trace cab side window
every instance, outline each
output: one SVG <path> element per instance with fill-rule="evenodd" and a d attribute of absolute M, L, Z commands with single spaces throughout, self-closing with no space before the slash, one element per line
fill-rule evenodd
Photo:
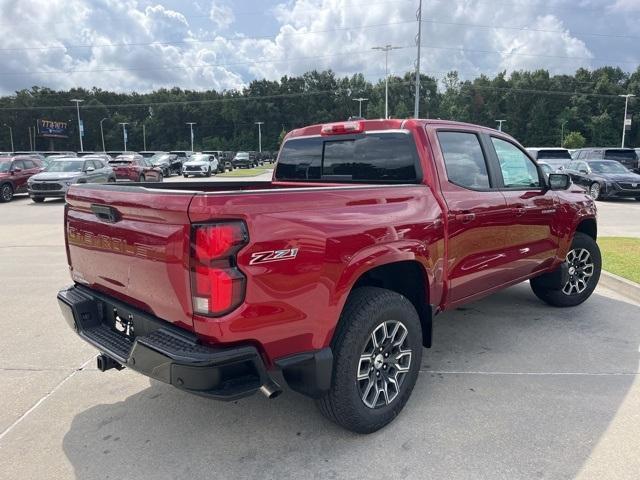
<path fill-rule="evenodd" d="M 505 188 L 517 188 L 521 189 L 530 188 L 540 188 L 542 185 L 537 167 L 531 159 L 515 145 L 499 138 L 491 137 L 492 142 L 498 158 Z"/>
<path fill-rule="evenodd" d="M 491 188 L 489 178 L 486 161 L 478 136 L 474 133 L 460 132 L 450 132 L 442 131 L 437 133 L 438 139 L 444 159 L 448 180 L 452 183 L 461 187 L 476 190 L 482 190 Z"/>

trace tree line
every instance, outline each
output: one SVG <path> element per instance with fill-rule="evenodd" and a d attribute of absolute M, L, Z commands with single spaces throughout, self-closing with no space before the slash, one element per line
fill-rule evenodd
<path fill-rule="evenodd" d="M 71 98 L 83 99 L 80 110 L 84 126 L 84 150 L 102 150 L 100 123 L 102 118 L 106 150 L 119 150 L 123 148 L 122 122 L 127 122 L 128 150 L 143 150 L 143 124 L 147 150 L 189 149 L 191 144 L 188 122 L 194 122 L 195 150 L 258 150 L 258 129 L 254 122 L 262 121 L 262 150 L 277 150 L 284 132 L 304 125 L 342 120 L 358 114 L 358 97 L 367 98 L 361 105 L 364 118 L 381 118 L 384 114 L 384 79 L 372 84 L 361 74 L 340 78 L 331 70 L 308 72 L 298 76 L 284 76 L 279 81 L 254 80 L 244 89 L 218 92 L 214 90 L 196 91 L 177 88 L 161 89 L 148 93 L 117 93 L 96 88 L 59 91 L 44 87 L 31 87 L 0 98 L 0 151 L 10 150 L 9 125 L 13 131 L 15 150 L 29 150 L 29 128 L 35 127 L 37 120 L 68 121 L 70 138 L 55 140 L 55 150 L 79 150 L 76 110 Z M 629 93 L 640 95 L 640 66 L 633 74 L 616 67 L 605 67 L 594 70 L 580 69 L 573 75 L 551 75 L 546 70 L 503 72 L 491 78 L 484 75 L 464 81 L 455 70 L 438 79 L 424 74 L 421 78 L 420 117 L 448 119 L 496 127 L 496 119 L 504 119 L 503 129 L 527 146 L 560 146 L 562 139 L 566 147 L 593 146 L 620 146 L 625 100 L 618 95 Z M 404 118 L 413 116 L 414 92 L 414 73 L 408 72 L 403 76 L 392 76 L 389 80 L 389 112 L 392 117 Z M 629 102 L 629 113 L 633 115 L 632 129 L 627 132 L 626 146 L 640 146 L 640 98 L 634 98 Z M 49 140 L 37 137 L 36 150 L 48 150 Z"/>

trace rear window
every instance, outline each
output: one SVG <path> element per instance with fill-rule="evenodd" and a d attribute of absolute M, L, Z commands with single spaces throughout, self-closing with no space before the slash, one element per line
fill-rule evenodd
<path fill-rule="evenodd" d="M 275 177 L 279 180 L 319 180 L 345 182 L 411 183 L 418 180 L 417 167 L 418 159 L 416 149 L 411 135 L 398 132 L 381 132 L 343 138 L 337 137 L 320 137 L 292 139 L 285 143 L 280 154 Z"/>
<path fill-rule="evenodd" d="M 637 160 L 637 156 L 634 150 L 628 149 L 630 150 L 605 150 L 605 158 L 615 160 Z"/>
<path fill-rule="evenodd" d="M 568 150 L 539 150 L 537 155 L 537 159 L 539 160 L 558 159 L 562 159 L 571 160 L 572 158 Z"/>

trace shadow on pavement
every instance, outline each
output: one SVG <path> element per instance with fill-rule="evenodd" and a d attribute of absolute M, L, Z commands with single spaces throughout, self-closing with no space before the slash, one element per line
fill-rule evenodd
<path fill-rule="evenodd" d="M 365 437 L 343 431 L 322 418 L 310 400 L 289 392 L 270 402 L 260 395 L 230 403 L 220 403 L 186 394 L 154 381 L 150 387 L 117 403 L 98 405 L 76 415 L 62 445 L 65 453 L 79 479 L 126 478 L 373 478 L 377 479 L 396 478 L 575 478 L 617 413 L 636 377 L 640 336 L 639 307 L 596 294 L 585 305 L 572 309 L 552 309 L 536 301 L 525 284 L 437 318 L 434 349 L 425 352 L 422 375 L 404 412 L 386 429 Z"/>

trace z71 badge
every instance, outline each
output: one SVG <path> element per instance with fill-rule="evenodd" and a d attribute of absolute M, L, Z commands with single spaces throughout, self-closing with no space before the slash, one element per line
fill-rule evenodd
<path fill-rule="evenodd" d="M 251 257 L 250 265 L 260 264 L 265 263 L 295 259 L 298 252 L 298 248 L 294 248 L 290 249 L 285 249 L 281 250 L 257 252 L 252 254 Z"/>

